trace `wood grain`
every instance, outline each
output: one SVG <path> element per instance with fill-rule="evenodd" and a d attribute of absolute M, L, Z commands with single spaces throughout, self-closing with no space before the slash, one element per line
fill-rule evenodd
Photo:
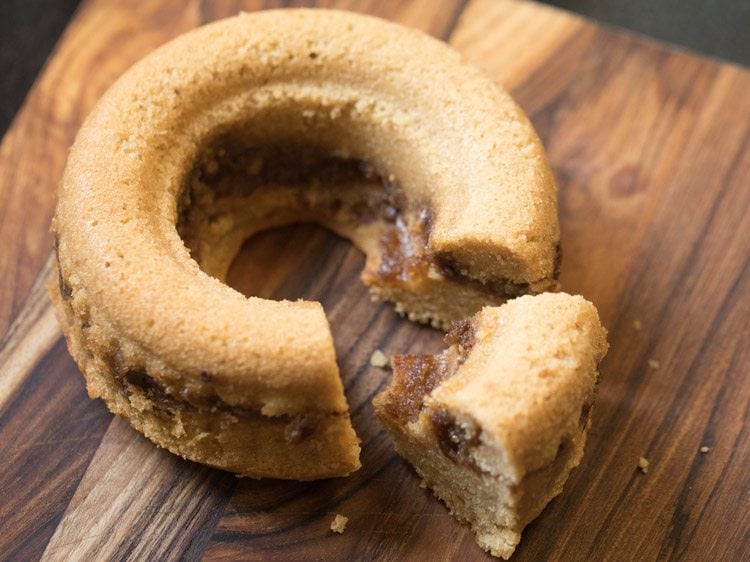
<path fill-rule="evenodd" d="M 206 530 L 213 527 L 234 484 L 232 475 L 183 461 L 154 447 L 152 443 L 137 433 L 123 420 L 117 418 L 112 421 L 41 558 L 45 560 L 144 559 L 174 560 L 199 557 L 210 535 Z"/>
<path fill-rule="evenodd" d="M 0 342 L 0 412 L 19 388 L 36 364 L 61 337 L 60 329 L 47 296 L 47 284 L 52 272 L 53 259 L 50 255 L 30 291 L 28 302 L 16 319 L 8 332 Z"/>
<path fill-rule="evenodd" d="M 507 86 L 538 128 L 558 178 L 564 254 L 562 280 L 565 290 L 582 293 L 598 305 L 613 344 L 604 371 L 586 455 L 560 495 L 528 529 L 514 559 L 742 560 L 750 537 L 750 380 L 750 147 L 750 74 L 740 68 L 692 56 L 536 4 L 493 0 L 450 3 L 350 1 L 317 3 L 385 16 L 450 40 L 469 59 Z M 321 300 L 328 315 L 355 427 L 363 442 L 363 469 L 350 478 L 308 483 L 244 480 L 183 461 L 158 449 L 86 396 L 83 382 L 56 329 L 43 289 L 51 243 L 48 231 L 56 187 L 73 134 L 97 98 L 124 69 L 160 43 L 203 22 L 237 12 L 281 5 L 271 2 L 86 1 L 68 29 L 0 147 L 0 335 L 0 493 L 0 559 L 90 559 L 364 559 L 465 560 L 486 558 L 466 529 L 455 522 L 396 455 L 372 413 L 370 400 L 390 375 L 368 364 L 371 352 L 435 351 L 441 344 L 438 332 L 402 321 L 388 306 L 371 302 L 357 278 L 364 260 L 350 245 L 318 227 L 301 225 L 264 233 L 246 244 L 230 272 L 229 284 L 250 295 Z M 350 517 L 345 534 L 334 535 L 327 529 L 336 512 Z M 651 461 L 648 475 L 636 471 L 640 455 Z"/>

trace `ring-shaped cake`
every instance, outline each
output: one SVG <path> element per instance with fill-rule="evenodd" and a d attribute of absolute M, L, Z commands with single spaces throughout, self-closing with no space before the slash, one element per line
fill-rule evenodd
<path fill-rule="evenodd" d="M 362 276 L 375 297 L 392 301 L 408 318 L 442 327 L 510 297 L 555 288 L 559 235 L 555 187 L 542 146 L 527 119 L 508 95 L 447 45 L 418 32 L 371 17 L 324 10 L 283 10 L 241 15 L 199 28 L 174 40 L 139 62 L 110 88 L 83 125 L 70 152 L 53 225 L 59 275 L 52 292 L 71 351 L 87 379 L 87 389 L 153 441 L 186 458 L 249 476 L 307 480 L 348 474 L 359 467 L 359 443 L 351 426 L 327 319 L 319 303 L 247 298 L 221 282 L 244 239 L 263 229 L 299 221 L 316 221 L 353 241 L 368 257 Z"/>

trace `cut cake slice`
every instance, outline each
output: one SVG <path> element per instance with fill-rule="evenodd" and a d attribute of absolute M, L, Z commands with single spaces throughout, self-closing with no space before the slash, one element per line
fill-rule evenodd
<path fill-rule="evenodd" d="M 494 555 L 508 559 L 519 542 L 523 528 L 539 514 L 551 499 L 560 493 L 571 470 L 578 465 L 582 457 L 598 376 L 598 366 L 607 351 L 606 332 L 601 325 L 596 308 L 582 297 L 559 293 L 547 293 L 535 296 L 524 296 L 497 307 L 486 307 L 469 320 L 458 323 L 446 337 L 449 348 L 435 356 L 393 356 L 393 380 L 374 402 L 376 413 L 394 439 L 397 451 L 406 458 L 456 518 L 470 525 L 480 546 Z"/>

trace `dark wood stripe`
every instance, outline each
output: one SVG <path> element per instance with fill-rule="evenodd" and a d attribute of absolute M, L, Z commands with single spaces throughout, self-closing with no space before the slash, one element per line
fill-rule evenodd
<path fill-rule="evenodd" d="M 750 399 L 745 401 L 744 411 L 741 417 L 741 428 L 733 442 L 729 446 L 729 455 L 721 472 L 721 476 L 713 487 L 703 503 L 692 527 L 680 549 L 675 552 L 675 557 L 686 558 L 690 552 L 705 552 L 705 538 L 701 535 L 713 535 L 724 530 L 720 525 L 715 529 L 706 531 L 707 525 L 701 525 L 704 518 L 717 508 L 722 509 L 726 503 L 718 499 L 722 492 L 732 497 L 739 495 L 735 505 L 738 509 L 732 514 L 732 520 L 741 523 L 734 528 L 742 544 L 747 544 L 750 540 L 750 488 L 746 484 L 747 471 L 750 464 L 750 456 L 747 451 L 748 436 L 750 425 Z M 729 375 L 722 390 L 722 396 L 747 383 L 747 376 L 743 368 L 750 363 L 750 348 L 737 346 L 728 370 Z M 712 409 L 711 415 L 701 443 L 714 449 L 716 455 L 716 445 L 721 437 L 718 428 L 723 426 L 723 402 L 717 401 Z M 750 322 L 748 322 L 740 337 L 745 341 L 750 340 Z M 717 559 L 729 559 L 732 555 L 731 549 L 723 553 L 715 553 Z M 697 459 L 702 463 L 716 462 L 707 456 Z M 683 488 L 690 495 L 697 486 Z M 716 525 L 714 516 L 710 524 Z M 710 468 L 706 466 L 703 471 L 709 472 Z"/>
<path fill-rule="evenodd" d="M 34 370 L 33 375 L 0 416 L 0 456 L 3 468 L 0 472 L 0 519 L 3 531 L 0 535 L 0 554 L 9 560 L 18 557 L 33 559 L 40 556 L 63 514 L 112 417 L 101 402 L 88 400 L 82 378 L 67 352 L 64 342 L 61 338 Z"/>
<path fill-rule="evenodd" d="M 447 42 L 449 41 L 460 20 L 460 19 L 464 12 L 466 7 L 469 3 L 469 0 L 461 0 L 452 4 L 454 4 L 451 16 L 442 30 L 436 32 L 436 36 Z"/>

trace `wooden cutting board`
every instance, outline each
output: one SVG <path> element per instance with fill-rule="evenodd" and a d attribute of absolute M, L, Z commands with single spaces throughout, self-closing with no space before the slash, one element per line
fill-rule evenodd
<path fill-rule="evenodd" d="M 343 0 L 319 3 L 369 12 L 421 28 L 450 42 L 509 89 L 530 116 L 545 143 L 558 179 L 564 255 L 562 281 L 565 288 L 595 301 L 610 332 L 611 351 L 606 360 L 585 458 L 558 497 L 526 531 L 514 560 L 684 559 L 737 560 L 746 555 L 750 536 L 750 447 L 749 443 L 750 363 L 750 73 L 737 67 L 685 53 L 536 4 L 497 0 L 447 1 L 376 2 Z M 398 457 L 374 417 L 369 401 L 390 375 L 367 364 L 371 352 L 433 351 L 440 347 L 440 333 L 401 321 L 388 306 L 371 303 L 357 277 L 364 259 L 346 243 L 317 228 L 302 225 L 265 234 L 247 243 L 232 272 L 232 285 L 260 296 L 321 299 L 330 318 L 356 430 L 363 441 L 363 469 L 349 478 L 307 483 L 244 480 L 184 461 L 156 448 L 86 395 L 82 378 L 66 351 L 43 288 L 51 246 L 48 227 L 66 155 L 79 124 L 106 87 L 132 63 L 165 40 L 209 20 L 262 7 L 259 2 L 104 1 L 84 1 L 0 147 L 0 334 L 5 334 L 0 353 L 0 558 L 87 560 L 95 558 L 293 560 L 467 560 L 487 558 L 466 529 L 455 522 Z M 328 528 L 335 512 L 350 517 L 346 533 L 335 536 Z M 636 470 L 641 455 L 650 461 L 647 475 Z"/>

